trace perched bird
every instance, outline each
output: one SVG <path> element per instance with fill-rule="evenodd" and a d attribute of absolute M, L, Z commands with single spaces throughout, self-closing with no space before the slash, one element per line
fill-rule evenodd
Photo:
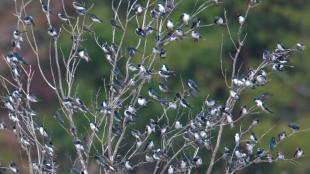
<path fill-rule="evenodd" d="M 182 13 L 180 18 L 184 25 L 188 25 L 190 20 L 190 15 L 186 13 Z"/>
<path fill-rule="evenodd" d="M 141 28 L 137 28 L 136 27 L 135 32 L 138 36 L 144 37 L 148 36 L 147 35 L 146 31 Z"/>
<path fill-rule="evenodd" d="M 135 13 L 135 14 L 139 16 L 140 15 L 143 13 L 144 9 L 140 4 L 135 4 L 133 8 L 133 10 Z"/>
<path fill-rule="evenodd" d="M 188 79 L 187 82 L 188 87 L 193 90 L 195 91 L 199 91 L 197 83 L 193 80 L 192 79 Z"/>
<path fill-rule="evenodd" d="M 76 9 L 76 13 L 79 15 L 83 16 L 86 15 L 87 12 L 86 9 Z"/>
<path fill-rule="evenodd" d="M 235 143 L 237 146 L 239 145 L 240 141 L 240 134 L 238 133 L 236 133 L 234 137 Z"/>
<path fill-rule="evenodd" d="M 90 20 L 96 23 L 102 23 L 102 21 L 99 17 L 94 14 L 90 14 L 89 16 Z"/>
<path fill-rule="evenodd" d="M 253 126 L 257 126 L 259 123 L 259 119 L 256 118 L 252 120 L 252 124 Z"/>
<path fill-rule="evenodd" d="M 187 166 L 187 163 L 183 160 L 181 160 L 180 167 L 181 171 L 182 171 L 186 170 Z"/>
<path fill-rule="evenodd" d="M 155 100 L 159 100 L 160 98 L 156 90 L 152 88 L 149 88 L 148 93 L 149 96 Z"/>
<path fill-rule="evenodd" d="M 82 140 L 76 139 L 74 142 L 74 144 L 75 148 L 79 150 L 84 151 L 84 147 L 81 141 Z"/>
<path fill-rule="evenodd" d="M 237 16 L 238 20 L 238 22 L 241 26 L 242 25 L 245 23 L 245 17 L 241 16 L 243 15 L 239 15 Z"/>
<path fill-rule="evenodd" d="M 11 162 L 9 166 L 9 168 L 13 173 L 17 173 L 18 172 L 17 167 L 15 162 Z"/>
<path fill-rule="evenodd" d="M 169 91 L 169 89 L 167 85 L 163 82 L 159 82 L 159 87 L 160 91 L 165 92 L 165 93 Z"/>
<path fill-rule="evenodd" d="M 297 159 L 302 157 L 303 155 L 303 150 L 299 147 L 298 147 L 295 152 L 294 154 L 294 158 L 296 158 Z"/>
<path fill-rule="evenodd" d="M 230 124 L 230 127 L 233 128 L 234 127 L 233 118 L 232 120 L 232 115 L 230 114 L 226 114 L 226 119 L 228 124 Z"/>
<path fill-rule="evenodd" d="M 12 47 L 20 50 L 21 48 L 21 46 L 20 41 L 13 39 L 12 38 L 11 43 Z"/>
<path fill-rule="evenodd" d="M 45 3 L 42 1 L 41 4 L 42 11 L 46 14 L 51 13 L 50 5 Z"/>
<path fill-rule="evenodd" d="M 167 30 L 172 31 L 174 29 L 174 25 L 172 21 L 168 19 L 166 25 Z"/>
<path fill-rule="evenodd" d="M 47 30 L 48 34 L 52 37 L 54 37 L 54 38 L 58 36 L 58 32 L 57 31 L 54 27 L 50 25 Z"/>
<path fill-rule="evenodd" d="M 31 94 L 27 94 L 26 96 L 27 100 L 33 103 L 35 103 L 39 101 L 39 100 L 35 95 Z"/>
<path fill-rule="evenodd" d="M 4 122 L 0 122 L 0 130 L 2 130 L 6 129 L 6 126 Z"/>
<path fill-rule="evenodd" d="M 183 127 L 181 122 L 180 121 L 176 121 L 175 123 L 175 127 L 174 125 L 175 129 L 181 129 Z"/>
<path fill-rule="evenodd" d="M 110 21 L 110 25 L 111 24 L 113 28 L 121 28 L 121 27 L 115 19 L 111 19 Z"/>
<path fill-rule="evenodd" d="M 253 154 L 253 152 L 254 144 L 253 144 L 250 142 L 246 142 L 246 150 L 247 150 L 249 154 Z"/>
<path fill-rule="evenodd" d="M 154 160 L 152 156 L 147 154 L 145 154 L 145 161 L 148 162 L 153 162 Z"/>
<path fill-rule="evenodd" d="M 86 11 L 86 7 L 82 4 L 76 1 L 73 1 L 72 6 L 73 4 L 73 7 L 77 10 Z"/>
<path fill-rule="evenodd" d="M 130 57 L 134 57 L 138 51 L 136 48 L 132 47 L 129 47 L 127 48 L 128 54 Z"/>
<path fill-rule="evenodd" d="M 175 35 L 179 38 L 183 38 L 183 37 L 185 34 L 183 30 L 181 29 L 183 28 L 177 28 L 175 31 Z"/>
<path fill-rule="evenodd" d="M 153 149 L 154 145 L 155 146 L 153 141 L 151 140 L 149 140 L 146 145 L 146 149 L 150 149 L 149 150 Z"/>
<path fill-rule="evenodd" d="M 265 154 L 265 150 L 264 149 L 259 147 L 258 149 L 257 147 L 256 153 L 259 157 L 263 157 Z"/>
<path fill-rule="evenodd" d="M 98 132 L 99 130 L 99 128 L 98 128 L 96 123 L 92 122 L 90 122 L 90 127 L 93 132 Z"/>
<path fill-rule="evenodd" d="M 248 112 L 246 105 L 244 105 L 243 107 L 242 105 L 240 112 L 240 116 L 243 116 L 249 113 Z"/>
<path fill-rule="evenodd" d="M 166 9 L 164 5 L 160 3 L 159 3 L 155 6 L 155 10 L 161 14 L 159 15 L 164 15 L 166 13 Z"/>
<path fill-rule="evenodd" d="M 291 123 L 287 126 L 290 128 L 294 131 L 298 131 L 300 128 L 299 124 L 295 123 Z"/>
<path fill-rule="evenodd" d="M 238 100 L 240 98 L 238 93 L 235 91 L 234 90 L 230 90 L 230 95 L 233 99 Z"/>
<path fill-rule="evenodd" d="M 276 52 L 281 51 L 285 51 L 286 50 L 285 46 L 281 43 L 277 43 L 276 47 L 277 45 Z"/>
<path fill-rule="evenodd" d="M 194 29 L 191 33 L 191 35 L 194 40 L 194 42 L 199 42 L 197 41 L 201 38 L 200 33 L 195 30 Z"/>
<path fill-rule="evenodd" d="M 296 45 L 298 50 L 299 50 L 303 51 L 305 48 L 304 44 L 302 43 L 297 43 Z"/>
<path fill-rule="evenodd" d="M 5 58 L 7 59 L 5 60 L 9 63 L 13 63 L 22 64 L 28 65 L 24 59 L 19 53 L 11 51 L 11 52 L 8 53 Z"/>
<path fill-rule="evenodd" d="M 235 150 L 235 155 L 237 159 L 241 159 L 246 157 L 247 155 L 247 154 L 242 152 L 238 149 Z"/>
<path fill-rule="evenodd" d="M 197 156 L 193 158 L 190 158 L 190 160 L 193 166 L 194 165 L 196 167 L 197 167 L 201 166 L 203 162 L 201 157 Z"/>
<path fill-rule="evenodd" d="M 16 40 L 22 42 L 23 42 L 22 32 L 17 29 L 13 31 L 13 36 L 14 40 Z"/>
<path fill-rule="evenodd" d="M 192 23 L 191 29 L 194 31 L 195 29 L 199 28 L 201 22 L 200 18 L 196 18 L 198 19 L 195 19 Z"/>
<path fill-rule="evenodd" d="M 165 79 L 170 77 L 171 76 L 175 74 L 175 71 L 171 71 L 166 65 L 162 65 L 162 67 L 159 71 L 158 73 L 161 77 L 165 78 Z"/>
<path fill-rule="evenodd" d="M 284 131 L 280 132 L 278 135 L 278 139 L 281 141 L 287 138 L 286 132 Z"/>
<path fill-rule="evenodd" d="M 90 60 L 90 58 L 87 53 L 83 48 L 79 48 L 77 51 L 79 58 L 80 58 L 86 61 L 87 62 L 91 61 Z"/>
<path fill-rule="evenodd" d="M 191 108 L 191 107 L 186 99 L 182 96 L 181 95 L 180 93 L 176 93 L 176 97 L 179 101 L 181 106 L 185 108 Z"/>
<path fill-rule="evenodd" d="M 265 60 L 270 61 L 271 59 L 271 54 L 268 50 L 264 50 L 263 53 L 263 60 Z"/>
<path fill-rule="evenodd" d="M 219 25 L 223 25 L 224 23 L 224 19 L 223 18 L 219 16 L 215 16 L 214 21 L 215 24 Z"/>
<path fill-rule="evenodd" d="M 257 143 L 258 140 L 255 133 L 253 131 L 250 135 L 250 140 L 255 143 Z"/>
<path fill-rule="evenodd" d="M 125 165 L 126 170 L 133 170 L 133 168 L 129 161 L 127 161 L 126 160 Z"/>
<path fill-rule="evenodd" d="M 173 174 L 174 173 L 174 169 L 172 165 L 169 165 L 168 172 L 168 174 Z"/>
<path fill-rule="evenodd" d="M 274 137 L 272 137 L 269 143 L 269 147 L 271 151 L 272 150 L 275 148 L 276 148 L 277 144 L 276 138 Z"/>
<path fill-rule="evenodd" d="M 24 16 L 23 19 L 23 23 L 24 21 L 25 25 L 30 26 L 28 25 L 33 25 L 34 27 L 35 24 L 32 16 Z"/>
<path fill-rule="evenodd" d="M 272 95 L 269 93 L 264 93 L 259 96 L 254 98 L 254 100 L 257 106 L 258 107 L 264 111 L 264 112 L 269 113 L 273 113 L 273 111 L 272 111 L 267 107 L 266 106 L 264 102 L 266 101 L 264 100 L 266 100 Z"/>
<path fill-rule="evenodd" d="M 284 154 L 282 152 L 278 152 L 277 154 L 277 158 L 275 159 L 280 160 L 284 160 L 285 158 Z"/>
<path fill-rule="evenodd" d="M 215 100 L 210 100 L 207 98 L 206 97 L 205 104 L 209 107 L 213 107 L 215 104 Z"/>
<path fill-rule="evenodd" d="M 146 106 L 147 105 L 147 101 L 143 96 L 139 96 L 137 101 L 140 106 Z"/>
<path fill-rule="evenodd" d="M 68 22 L 70 19 L 69 15 L 68 17 L 64 12 L 59 12 L 58 14 L 58 18 L 62 21 L 64 22 Z"/>
<path fill-rule="evenodd" d="M 48 136 L 47 132 L 43 126 L 38 127 L 37 129 L 41 135 L 41 136 L 45 137 L 49 137 Z"/>

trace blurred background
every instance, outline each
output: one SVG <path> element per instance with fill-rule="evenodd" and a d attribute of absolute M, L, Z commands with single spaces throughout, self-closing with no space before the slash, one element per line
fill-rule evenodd
<path fill-rule="evenodd" d="M 271 127 L 276 126 L 263 140 L 262 146 L 268 149 L 268 143 L 271 137 L 276 135 L 283 130 L 289 131 L 287 125 L 291 122 L 296 122 L 300 124 L 302 129 L 310 127 L 310 50 L 308 49 L 310 42 L 310 0 L 277 0 L 269 1 L 263 0 L 259 6 L 251 10 L 245 25 L 245 31 L 247 35 L 246 44 L 241 52 L 239 64 L 243 63 L 242 73 L 250 67 L 254 67 L 262 60 L 262 53 L 264 49 L 273 50 L 279 41 L 288 47 L 293 47 L 298 42 L 304 43 L 306 47 L 304 54 L 294 55 L 291 64 L 295 67 L 287 67 L 284 72 L 278 72 L 270 71 L 268 85 L 252 90 L 248 90 L 242 94 L 241 99 L 238 103 L 237 109 L 244 105 L 252 106 L 254 97 L 263 92 L 269 92 L 274 95 L 267 103 L 275 113 L 271 115 L 263 114 L 256 115 L 241 122 L 244 128 L 254 116 L 260 118 L 262 124 L 253 130 L 259 136 Z M 220 66 L 220 55 L 222 35 L 224 39 L 223 55 L 224 65 L 230 77 L 232 63 L 229 54 L 234 54 L 234 50 L 225 27 L 214 26 L 200 29 L 203 39 L 195 44 L 191 39 L 175 42 L 167 46 L 167 58 L 156 62 L 158 68 L 164 63 L 177 72 L 177 76 L 167 81 L 173 92 L 182 90 L 181 78 L 184 81 L 190 78 L 197 82 L 200 90 L 198 97 L 190 99 L 190 103 L 194 106 L 193 113 L 199 111 L 201 103 L 207 95 L 220 102 L 224 102 L 229 94 L 222 76 Z M 65 131 L 53 120 L 52 113 L 58 108 L 56 99 L 53 93 L 43 81 L 37 72 L 31 85 L 32 91 L 42 100 L 33 108 L 40 113 L 40 120 L 51 134 L 56 147 L 58 156 L 57 160 L 64 164 L 70 164 L 69 154 L 73 152 L 71 148 L 72 139 L 67 139 Z M 93 60 L 89 63 L 84 63 L 79 66 L 76 82 L 77 93 L 89 106 L 94 98 L 98 89 L 103 86 L 103 80 L 109 72 L 110 68 L 101 52 L 89 34 L 83 44 Z M 309 159 L 310 149 L 310 132 L 295 135 L 285 142 L 280 144 L 274 152 L 283 151 L 287 157 L 292 157 L 296 147 L 302 147 L 306 155 L 295 164 L 285 161 L 274 164 L 263 164 L 254 166 L 240 172 L 242 173 L 261 174 L 273 173 L 286 174 L 303 174 L 310 173 Z M 234 38 L 238 26 L 236 18 L 238 14 L 244 14 L 247 7 L 247 0 L 237 0 L 233 1 L 225 0 L 224 4 L 211 7 L 207 9 L 199 15 L 203 24 L 212 23 L 215 16 L 222 16 L 225 8 Z M 0 56 L 6 55 L 10 49 L 11 33 L 16 27 L 15 8 L 12 0 L 0 0 Z M 50 39 L 46 33 L 47 24 L 39 1 L 33 1 L 27 9 L 29 15 L 33 16 L 36 24 L 35 29 L 39 44 L 42 64 L 48 65 L 48 51 L 50 44 Z M 96 4 L 90 11 L 104 20 L 103 24 L 96 24 L 91 27 L 102 40 L 111 41 L 111 29 L 109 22 L 112 16 L 110 0 L 96 1 L 87 1 L 87 5 Z M 0 131 L 0 164 L 6 165 L 13 160 L 22 165 L 23 152 L 18 146 L 16 138 L 10 131 Z M 177 21 L 182 12 L 192 13 L 195 6 L 195 1 L 184 0 L 172 16 L 172 20 Z M 145 124 L 151 117 L 155 117 L 156 110 L 160 106 L 153 106 L 146 110 L 142 110 L 141 118 L 135 128 L 142 130 Z M 221 148 L 225 146 L 232 147 L 234 133 L 238 131 L 240 124 L 231 129 L 226 129 Z M 28 47 L 24 46 L 21 53 L 33 67 L 37 69 L 35 58 Z M 64 50 L 69 50 L 71 43 L 69 36 L 61 37 L 60 47 Z M 61 0 L 51 2 L 52 11 L 56 14 L 62 9 Z M 81 132 L 85 137 L 88 124 L 83 124 L 86 120 L 82 118 L 77 118 Z M 134 31 L 136 26 L 132 24 L 129 29 L 129 35 L 125 42 L 132 44 L 132 38 L 136 38 Z M 0 71 L 1 75 L 9 75 L 8 68 L 1 58 Z M 6 112 L 1 108 L 0 115 L 0 121 L 9 122 Z M 69 14 L 74 14 L 71 0 L 65 1 Z M 56 16 L 52 16 L 52 24 L 58 28 L 62 25 Z M 222 173 L 223 163 L 219 163 L 213 173 Z M 151 82 L 144 89 L 142 93 L 146 95 L 147 88 L 156 84 Z M 66 173 L 70 170 L 62 165 L 60 169 Z M 208 158 L 210 152 L 202 152 L 204 158 Z M 46 75 L 50 78 L 49 72 L 46 68 Z M 140 0 L 141 4 L 145 5 L 145 0 Z M 202 169 L 197 171 L 197 173 L 202 173 Z M 139 58 L 135 61 L 139 63 Z"/>

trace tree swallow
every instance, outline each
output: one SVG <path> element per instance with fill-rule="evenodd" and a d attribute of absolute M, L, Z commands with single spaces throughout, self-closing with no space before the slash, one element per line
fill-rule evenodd
<path fill-rule="evenodd" d="M 50 25 L 48 28 L 48 33 L 51 37 L 55 37 L 54 38 L 58 36 L 58 32 L 57 31 L 54 27 Z"/>
<path fill-rule="evenodd" d="M 290 128 L 294 131 L 298 131 L 300 128 L 299 124 L 295 123 L 291 123 L 287 126 Z"/>
<path fill-rule="evenodd" d="M 273 113 L 273 111 L 272 111 L 268 108 L 266 106 L 264 102 L 272 95 L 269 93 L 264 93 L 259 96 L 254 98 L 254 100 L 257 106 L 258 107 L 264 111 L 264 112 L 269 113 Z"/>
<path fill-rule="evenodd" d="M 298 50 L 304 51 L 305 47 L 303 43 L 297 43 L 296 46 Z"/>
<path fill-rule="evenodd" d="M 176 98 L 180 101 L 180 105 L 185 108 L 191 108 L 191 107 L 186 99 L 182 96 L 181 95 L 180 93 L 176 93 Z"/>
<path fill-rule="evenodd" d="M 194 42 L 199 42 L 197 41 L 201 38 L 200 33 L 195 30 L 194 29 L 191 33 L 191 35 L 194 40 Z"/>
<path fill-rule="evenodd" d="M 168 174 L 173 174 L 174 172 L 174 168 L 171 166 L 173 165 L 169 165 L 168 172 Z"/>
<path fill-rule="evenodd" d="M 128 160 L 127 162 L 126 160 L 125 165 L 126 170 L 133 170 L 133 168 L 131 164 L 130 164 Z"/>
<path fill-rule="evenodd" d="M 250 142 L 246 142 L 246 150 L 247 150 L 249 154 L 253 154 L 253 152 L 254 144 L 253 144 Z"/>
<path fill-rule="evenodd" d="M 272 150 L 275 148 L 276 148 L 277 144 L 276 138 L 274 137 L 272 137 L 269 143 L 269 147 L 271 151 Z"/>
<path fill-rule="evenodd" d="M 74 141 L 74 144 L 75 148 L 79 150 L 84 151 L 84 148 L 82 143 L 81 140 L 77 139 Z"/>
<path fill-rule="evenodd" d="M 184 25 L 188 25 L 190 20 L 190 15 L 186 13 L 182 13 L 181 17 L 180 18 L 182 21 Z"/>
<path fill-rule="evenodd" d="M 140 106 L 146 106 L 148 102 L 147 101 L 143 96 L 139 96 L 138 99 L 138 101 L 137 101 Z"/>
<path fill-rule="evenodd" d="M 195 29 L 199 28 L 201 22 L 200 18 L 198 18 L 196 19 L 192 22 L 192 24 L 191 28 L 194 32 L 195 30 Z"/>
<path fill-rule="evenodd" d="M 253 131 L 250 135 L 250 140 L 255 143 L 259 142 L 258 141 L 258 140 L 255 133 Z"/>
<path fill-rule="evenodd" d="M 143 13 L 144 9 L 140 4 L 135 4 L 133 8 L 133 10 L 135 13 L 135 14 L 139 16 L 140 15 Z"/>
<path fill-rule="evenodd" d="M 174 126 L 176 130 L 177 128 L 177 130 L 182 128 L 182 126 L 183 128 L 182 123 L 179 122 L 181 121 L 177 121 L 175 122 L 175 126 Z"/>
<path fill-rule="evenodd" d="M 224 22 L 223 18 L 219 16 L 215 16 L 214 21 L 215 24 L 219 25 L 223 25 L 224 23 Z"/>
<path fill-rule="evenodd" d="M 72 1 L 74 2 L 72 3 L 73 7 L 77 10 L 81 10 L 86 11 L 86 7 L 80 3 L 76 1 Z"/>
<path fill-rule="evenodd" d="M 278 152 L 277 154 L 277 158 L 275 159 L 280 160 L 284 160 L 285 158 L 284 154 L 282 152 Z"/>
<path fill-rule="evenodd" d="M 242 25 L 245 23 L 245 17 L 241 16 L 243 15 L 239 15 L 237 16 L 238 20 L 238 22 L 241 26 Z"/>
<path fill-rule="evenodd" d="M 294 158 L 296 158 L 297 159 L 302 157 L 303 155 L 303 150 L 302 149 L 298 147 L 295 152 L 294 154 Z"/>
<path fill-rule="evenodd" d="M 14 40 L 16 40 L 22 42 L 23 42 L 22 32 L 16 29 L 16 30 L 13 31 L 13 36 Z"/>
<path fill-rule="evenodd" d="M 174 29 L 174 25 L 172 21 L 168 19 L 166 25 L 167 30 L 172 31 Z"/>
<path fill-rule="evenodd" d="M 163 82 L 159 82 L 159 87 L 160 91 L 165 92 L 165 93 L 169 91 L 169 89 L 167 85 Z"/>
<path fill-rule="evenodd" d="M 90 60 L 90 59 L 87 53 L 83 48 L 79 48 L 77 51 L 79 58 L 80 58 L 86 61 L 87 62 L 91 61 Z"/>
<path fill-rule="evenodd" d="M 160 98 L 156 90 L 152 88 L 149 88 L 148 93 L 148 95 L 152 98 L 156 100 L 159 100 Z"/>
<path fill-rule="evenodd" d="M 284 131 L 280 132 L 278 135 L 278 139 L 281 141 L 287 138 L 286 132 Z"/>
<path fill-rule="evenodd" d="M 58 17 L 61 21 L 66 22 L 70 20 L 70 17 L 68 16 L 63 12 L 59 12 L 58 15 Z"/>
<path fill-rule="evenodd" d="M 47 4 L 42 1 L 41 4 L 42 11 L 47 14 L 50 13 L 51 13 L 51 11 L 48 6 L 48 4 Z"/>
<path fill-rule="evenodd" d="M 10 163 L 9 168 L 13 173 L 17 173 L 18 172 L 17 167 L 15 162 L 11 162 L 13 163 Z"/>
<path fill-rule="evenodd" d="M 96 123 L 92 122 L 90 122 L 90 127 L 93 132 L 98 132 L 99 130 L 99 128 L 98 128 Z"/>
<path fill-rule="evenodd" d="M 34 27 L 35 24 L 33 19 L 32 16 L 26 16 L 23 18 L 23 23 L 24 21 L 25 25 L 30 26 L 28 25 L 33 25 Z"/>
<path fill-rule="evenodd" d="M 96 23 L 102 23 L 102 21 L 99 17 L 94 14 L 90 14 L 89 16 L 90 20 Z"/>
<path fill-rule="evenodd" d="M 236 133 L 234 137 L 235 142 L 236 146 L 238 146 L 240 142 L 240 134 L 238 133 Z"/>

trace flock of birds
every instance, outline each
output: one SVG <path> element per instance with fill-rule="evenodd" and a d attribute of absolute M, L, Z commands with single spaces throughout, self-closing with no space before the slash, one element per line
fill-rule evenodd
<path fill-rule="evenodd" d="M 144 162 L 151 162 L 168 159 L 169 155 L 165 148 L 156 148 L 152 139 L 144 143 L 145 138 L 152 134 L 163 136 L 175 130 L 183 132 L 184 141 L 193 142 L 199 146 L 208 149 L 212 149 L 211 132 L 224 115 L 227 123 L 233 127 L 233 113 L 223 105 L 208 99 L 204 102 L 206 109 L 197 114 L 188 124 L 184 125 L 178 119 L 172 125 L 162 125 L 157 121 L 153 119 L 147 124 L 144 131 L 132 130 L 131 134 L 135 139 L 135 147 L 144 151 Z M 187 99 L 188 96 L 196 96 L 200 89 L 194 80 L 188 79 L 186 90 L 182 93 L 176 93 L 173 99 L 162 97 L 160 93 L 167 94 L 170 90 L 166 83 L 167 79 L 177 74 L 166 65 L 162 65 L 161 69 L 155 73 L 142 63 L 141 64 L 129 63 L 126 68 L 136 77 L 150 81 L 153 74 L 157 74 L 164 80 L 158 83 L 159 92 L 154 88 L 148 88 L 148 97 L 140 96 L 136 99 L 139 107 L 146 107 L 151 100 L 158 102 L 166 109 L 177 109 L 181 107 L 187 109 L 193 108 Z M 165 20 L 166 34 L 162 36 L 156 36 L 156 42 L 152 52 L 162 58 L 167 56 L 164 47 L 168 42 L 183 39 L 189 32 L 191 38 L 197 41 L 201 38 L 199 31 L 201 19 L 192 19 L 191 15 L 183 12 L 180 16 L 180 22 L 176 23 L 169 19 Z M 28 103 L 38 102 L 37 98 L 33 95 L 17 89 L 2 99 L 3 105 L 9 112 L 9 119 L 17 125 L 27 116 L 35 117 L 37 113 L 31 109 Z M 122 103 L 113 106 L 105 100 L 98 106 L 96 111 L 108 115 L 113 115 L 115 122 L 112 129 L 114 135 L 119 136 L 123 130 L 121 124 L 124 120 L 127 124 L 135 122 L 138 108 L 133 104 L 124 107 Z M 253 88 L 267 84 L 268 80 L 266 71 L 262 69 L 256 70 L 250 68 L 243 77 L 236 77 L 232 78 L 233 87 L 230 91 L 230 97 L 234 100 L 239 100 L 238 88 Z M 23 42 L 23 31 L 16 29 L 13 33 L 12 45 L 14 49 L 4 57 L 7 62 L 15 79 L 20 81 L 21 73 L 21 66 L 28 64 L 17 51 L 21 49 L 21 42 Z M 56 165 L 54 160 L 55 150 L 48 133 L 44 127 L 35 124 L 35 129 L 40 136 L 49 140 L 44 145 L 43 150 L 47 155 L 40 167 L 35 161 L 32 166 L 39 171 L 39 168 L 48 173 L 53 173 Z M 288 56 L 293 50 L 285 48 L 282 44 L 278 44 L 276 49 L 272 52 L 265 50 L 263 54 L 263 60 L 270 63 L 273 70 L 281 71 L 288 66 Z M 113 165 L 105 155 L 96 155 L 95 159 L 98 164 L 112 171 L 129 171 L 135 168 L 129 159 L 124 161 L 121 156 L 117 156 Z M 193 167 L 200 167 L 203 163 L 202 158 L 196 155 L 182 160 L 175 164 L 169 165 L 167 172 L 171 174 L 177 172 L 183 172 Z M 246 142 L 246 149 L 247 153 L 238 148 L 234 151 L 234 156 L 240 164 L 247 164 L 254 151 L 254 146 L 259 143 L 255 133 L 251 133 L 249 141 Z M 67 96 L 63 99 L 62 104 L 70 113 L 78 112 L 87 113 L 92 112 L 81 99 Z M 157 3 L 150 11 L 151 19 L 156 20 L 165 16 L 175 8 L 173 0 L 167 0 L 166 4 Z M 134 86 L 136 81 L 135 77 L 124 81 L 118 67 L 114 65 L 115 81 L 111 87 L 109 92 L 118 94 L 121 88 L 127 85 Z M 113 65 L 120 49 L 115 43 L 109 44 L 105 42 L 100 46 L 104 53 L 108 62 Z M 100 23 L 104 22 L 97 16 L 90 13 L 84 3 L 74 1 L 72 5 L 79 16 L 87 15 L 93 23 Z M 266 100 L 271 96 L 267 92 L 253 99 L 256 106 L 266 113 L 274 113 L 266 105 Z M 143 28 L 138 27 L 134 30 L 138 37 L 146 38 L 153 33 L 157 33 L 156 29 L 151 26 L 147 26 Z M 278 134 L 278 141 L 275 137 L 271 138 L 269 145 L 270 150 L 274 150 L 279 142 L 287 138 L 286 131 Z M 92 60 L 86 51 L 77 44 L 75 52 L 76 57 L 88 61 Z M 75 137 L 74 144 L 75 148 L 81 151 L 85 150 L 85 142 L 79 139 L 76 132 L 71 130 Z M 261 148 L 257 148 L 254 157 L 266 158 L 272 162 L 272 156 Z M 20 141 L 23 147 L 28 148 L 35 143 L 26 136 L 21 136 Z M 146 8 L 136 3 L 133 7 L 134 15 L 141 16 Z M 24 16 L 22 20 L 25 26 L 36 26 L 32 16 Z M 58 30 L 49 24 L 47 34 L 54 38 L 59 36 Z M 68 22 L 74 18 L 60 11 L 57 15 L 61 21 Z M 127 47 L 127 53 L 129 57 L 134 57 L 140 51 L 133 47 Z M 41 7 L 45 14 L 52 13 L 50 6 L 42 1 Z M 100 130 L 96 122 L 90 122 L 88 127 L 97 134 Z M 214 19 L 214 25 L 225 25 L 224 19 L 217 15 Z M 113 28 L 123 29 L 123 26 L 114 19 L 110 19 L 110 23 Z M 53 116 L 61 125 L 65 123 L 60 112 L 56 112 Z M 7 167 L 14 173 L 19 172 L 14 161 Z M 303 154 L 303 149 L 297 148 L 293 158 L 300 158 Z M 246 19 L 240 14 L 237 18 L 239 25 L 244 25 Z M 298 124 L 293 123 L 288 126 L 294 131 L 301 129 Z M 224 149 L 223 159 L 227 159 L 231 153 L 229 149 Z M 236 133 L 234 137 L 236 145 L 240 144 L 240 134 Z M 248 109 L 244 106 L 240 112 L 240 116 L 248 114 Z M 280 151 L 276 159 L 280 160 L 285 159 L 284 154 Z M 93 32 L 89 26 L 83 26 L 83 32 Z M 12 131 L 19 136 L 20 133 L 15 124 Z M 304 50 L 304 44 L 298 43 L 296 49 Z M 81 169 L 76 173 L 87 174 L 87 169 Z M 1 121 L 0 130 L 8 127 Z M 189 30 L 185 31 L 183 27 L 190 25 Z M 253 124 L 258 124 L 259 120 L 253 120 Z M 212 0 L 211 3 L 218 3 L 218 0 Z M 74 41 L 80 39 L 72 36 Z"/>

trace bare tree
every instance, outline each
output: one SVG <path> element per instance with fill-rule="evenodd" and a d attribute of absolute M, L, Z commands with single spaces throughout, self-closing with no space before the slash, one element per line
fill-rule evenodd
<path fill-rule="evenodd" d="M 1 130 L 13 131 L 27 156 L 28 166 L 28 173 L 57 173 L 61 164 L 56 162 L 56 149 L 53 145 L 52 138 L 37 118 L 37 114 L 32 108 L 33 103 L 40 101 L 29 91 L 34 73 L 32 66 L 37 66 L 40 74 L 50 89 L 55 93 L 59 106 L 53 116 L 58 123 L 67 133 L 67 138 L 72 138 L 75 151 L 70 173 L 88 174 L 90 164 L 94 161 L 98 164 L 96 173 L 126 173 L 142 169 L 146 166 L 151 166 L 153 174 L 191 173 L 195 168 L 206 167 L 206 174 L 211 174 L 216 163 L 223 161 L 226 165 L 225 173 L 232 174 L 249 166 L 260 163 L 270 163 L 283 160 L 294 162 L 303 155 L 303 151 L 299 146 L 291 157 L 284 156 L 284 152 L 278 152 L 277 157 L 271 153 L 277 146 L 294 134 L 308 131 L 308 129 L 301 129 L 297 123 L 289 123 L 290 132 L 282 132 L 270 139 L 268 151 L 261 148 L 262 138 L 271 132 L 271 128 L 258 137 L 251 130 L 260 124 L 257 118 L 250 125 L 240 128 L 234 137 L 234 149 L 220 149 L 224 129 L 228 129 L 249 116 L 260 112 L 273 113 L 265 102 L 272 94 L 264 93 L 255 97 L 251 107 L 236 108 L 236 104 L 245 90 L 267 85 L 269 81 L 268 71 L 276 71 L 280 73 L 289 65 L 290 57 L 293 53 L 304 50 L 304 44 L 298 43 L 289 49 L 278 43 L 274 50 L 266 50 L 260 55 L 263 60 L 255 67 L 251 67 L 243 74 L 239 62 L 240 53 L 246 43 L 247 34 L 244 28 L 251 10 L 260 4 L 255 0 L 250 0 L 243 15 L 239 15 L 235 21 L 229 21 L 226 9 L 221 16 L 215 16 L 213 23 L 204 23 L 198 16 L 208 8 L 216 8 L 224 3 L 216 0 L 210 0 L 202 2 L 196 1 L 193 12 L 179 14 L 176 12 L 183 0 L 166 0 L 161 3 L 154 0 L 147 0 L 141 4 L 136 0 L 112 0 L 113 17 L 104 21 L 91 12 L 94 5 L 81 1 L 73 1 L 72 6 L 77 13 L 69 15 L 64 0 L 62 0 L 63 10 L 56 13 L 50 1 L 14 0 L 17 21 L 16 30 L 13 31 L 12 50 L 3 56 L 11 72 L 11 77 L 1 76 L 2 87 L 6 94 L 2 98 L 3 105 L 13 126 L 12 130 L 6 127 L 7 123 L 0 123 Z M 224 42 L 222 37 L 220 63 L 223 79 L 230 94 L 225 102 L 219 102 L 207 96 L 201 105 L 201 110 L 195 113 L 187 99 L 196 96 L 200 89 L 194 80 L 186 80 L 182 91 L 171 94 L 166 83 L 170 78 L 176 78 L 176 72 L 157 60 L 167 57 L 167 44 L 174 42 L 193 42 L 197 45 L 202 38 L 200 34 L 203 28 L 212 27 L 224 27 L 235 50 L 231 56 L 231 76 L 223 64 L 223 49 Z M 75 87 L 78 78 L 77 73 L 80 64 L 86 64 L 94 59 L 85 48 L 85 39 L 91 38 L 106 59 L 107 65 L 111 67 L 110 75 L 104 78 L 104 85 L 98 91 L 93 104 L 87 104 L 78 96 L 79 92 Z M 51 38 L 48 55 L 42 55 L 38 47 L 38 38 L 35 22 L 36 16 L 27 16 L 27 6 L 34 3 L 41 8 L 47 22 L 46 34 Z M 160 105 L 159 117 L 150 118 L 144 130 L 132 129 L 128 127 L 144 116 L 140 114 L 141 110 L 150 108 L 154 105 Z M 92 25 L 101 25 L 106 22 L 112 27 L 111 42 L 101 40 L 98 33 L 92 30 Z M 35 56 L 37 65 L 29 65 L 19 52 L 21 45 L 29 47 Z M 76 116 L 84 116 L 88 121 L 87 136 L 83 139 L 77 125 Z M 68 37 L 72 38 L 70 50 L 64 51 L 59 41 L 60 37 Z M 2 166 L 1 170 L 10 170 L 14 173 L 19 173 L 19 167 L 13 162 L 8 166 Z M 49 71 L 45 73 L 41 60 L 42 56 L 49 57 Z M 50 18 L 56 15 L 63 24 L 57 29 Z M 143 96 L 142 90 L 146 88 L 151 81 L 159 86 L 148 88 L 148 96 Z M 237 32 L 233 34 L 230 26 L 234 23 L 240 26 Z M 210 159 L 201 156 L 201 151 L 210 151 Z M 135 26 L 135 37 L 129 39 L 132 26 Z M 180 16 L 180 21 L 172 21 L 172 16 Z M 128 45 L 128 39 L 135 41 L 135 45 Z M 103 101 L 99 101 L 102 95 L 106 96 Z M 51 78 L 47 77 L 46 73 L 51 73 Z M 161 69 L 156 69 L 156 65 L 160 65 Z M 127 139 L 131 135 L 134 140 Z M 159 143 L 154 141 L 159 138 Z"/>

